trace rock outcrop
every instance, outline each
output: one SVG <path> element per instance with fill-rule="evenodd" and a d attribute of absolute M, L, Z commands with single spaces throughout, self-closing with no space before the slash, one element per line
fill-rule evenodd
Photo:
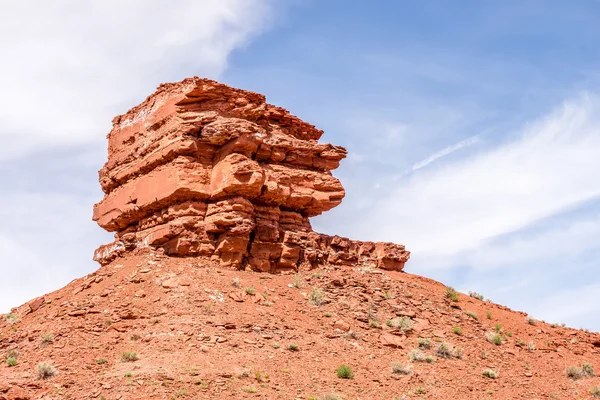
<path fill-rule="evenodd" d="M 164 84 L 141 104 L 113 120 L 113 128 L 108 135 L 108 161 L 99 173 L 104 199 L 94 207 L 94 219 L 104 229 L 115 232 L 115 241 L 96 250 L 94 258 L 103 265 L 126 252 L 153 248 L 173 256 L 208 256 L 224 266 L 270 272 L 310 268 L 326 264 L 342 265 L 368 264 L 386 269 L 401 270 L 411 254 L 402 245 L 356 241 L 313 232 L 309 219 L 340 204 L 345 194 L 342 184 L 330 173 L 346 155 L 346 150 L 338 146 L 318 143 L 322 131 L 292 115 L 286 109 L 267 104 L 263 95 L 230 87 L 208 79 L 190 78 L 178 83 Z"/>

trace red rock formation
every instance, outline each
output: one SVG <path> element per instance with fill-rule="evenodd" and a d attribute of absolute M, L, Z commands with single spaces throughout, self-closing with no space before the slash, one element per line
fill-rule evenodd
<path fill-rule="evenodd" d="M 104 264 L 127 251 L 148 248 L 162 249 L 167 255 L 211 257 L 222 265 L 238 268 L 248 266 L 254 270 L 272 272 L 326 264 L 349 265 L 366 262 L 386 269 L 401 270 L 410 255 L 402 245 L 354 241 L 344 238 L 319 234 L 312 231 L 309 219 L 340 204 L 345 193 L 340 181 L 330 174 L 347 154 L 343 147 L 317 143 L 323 132 L 297 118 L 282 108 L 267 104 L 263 95 L 228 87 L 211 80 L 191 78 L 178 83 L 162 85 L 140 105 L 113 120 L 113 128 L 108 135 L 108 161 L 99 173 L 104 199 L 94 207 L 94 220 L 106 230 L 116 232 L 115 241 L 96 250 L 94 259 Z"/>

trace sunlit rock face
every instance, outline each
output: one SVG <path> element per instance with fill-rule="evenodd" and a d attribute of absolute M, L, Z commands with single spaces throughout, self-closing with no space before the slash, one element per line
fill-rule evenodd
<path fill-rule="evenodd" d="M 151 248 L 171 256 L 208 257 L 226 267 L 245 268 L 266 272 L 288 271 L 328 264 L 341 265 L 367 264 L 400 271 L 411 254 L 402 245 L 354 241 L 313 232 L 309 219 L 340 204 L 345 194 L 342 184 L 330 173 L 348 153 L 343 147 L 318 142 L 323 132 L 294 116 L 285 109 L 268 104 L 263 95 L 233 88 L 208 79 L 189 78 L 177 83 L 163 84 L 141 104 L 113 120 L 113 128 L 108 135 L 108 161 L 98 174 L 105 196 L 94 208 L 93 219 L 104 229 L 115 232 L 115 241 L 96 250 L 94 259 L 104 265 L 126 252 Z"/>

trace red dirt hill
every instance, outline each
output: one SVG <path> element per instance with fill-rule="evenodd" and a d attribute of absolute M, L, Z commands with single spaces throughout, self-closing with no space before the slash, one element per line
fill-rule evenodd
<path fill-rule="evenodd" d="M 263 96 L 196 77 L 162 86 L 143 103 L 113 121 L 107 162 L 99 176 L 106 197 L 94 207 L 94 218 L 103 228 L 115 232 L 115 241 L 95 251 L 100 270 L 15 309 L 0 320 L 0 399 L 305 399 L 587 399 L 600 397 L 600 378 L 595 376 L 594 367 L 600 371 L 600 335 L 537 321 L 505 307 L 455 292 L 442 284 L 402 271 L 411 254 L 402 245 L 356 241 L 312 232 L 309 218 L 340 204 L 345 192 L 331 172 L 347 152 L 342 147 L 317 143 L 322 132 L 280 108 L 267 104 Z"/>

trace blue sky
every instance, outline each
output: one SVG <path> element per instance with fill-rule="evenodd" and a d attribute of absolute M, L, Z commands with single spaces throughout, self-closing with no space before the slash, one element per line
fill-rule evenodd
<path fill-rule="evenodd" d="M 338 0 L 315 1 L 222 0 L 157 2 L 131 1 L 124 4 L 112 0 L 94 4 L 67 0 L 42 5 L 24 1 L 4 5 L 0 23 L 0 48 L 5 56 L 0 71 L 0 137 L 5 144 L 0 150 L 1 214 L 0 237 L 2 289 L 0 308 L 5 311 L 98 268 L 90 259 L 94 248 L 112 238 L 91 221 L 92 204 L 102 197 L 96 174 L 106 158 L 106 137 L 112 117 L 140 102 L 160 83 L 194 75 L 205 76 L 265 94 L 269 102 L 282 106 L 326 131 L 322 140 L 348 147 L 349 157 L 335 173 L 343 182 L 348 194 L 341 206 L 313 220 L 314 229 L 359 239 L 404 242 L 414 254 L 405 271 L 434 278 L 463 291 L 475 290 L 496 301 L 546 320 L 600 331 L 600 144 L 599 3 L 595 1 L 396 1 L 351 2 Z"/>

